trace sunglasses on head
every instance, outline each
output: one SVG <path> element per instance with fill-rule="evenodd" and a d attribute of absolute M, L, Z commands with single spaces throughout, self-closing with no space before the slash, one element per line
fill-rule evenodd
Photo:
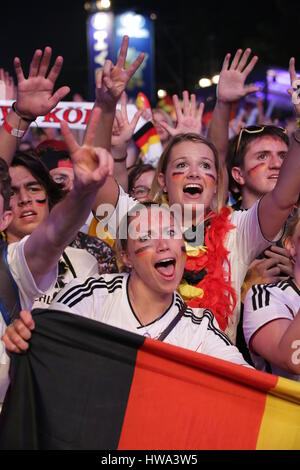
<path fill-rule="evenodd" d="M 285 128 L 277 126 L 270 125 L 260 126 L 256 126 L 255 125 L 251 126 L 245 127 L 240 130 L 236 147 L 235 155 L 237 155 L 239 150 L 242 139 L 244 133 L 251 134 L 257 134 L 263 132 L 264 130 L 273 129 L 281 130 L 284 134 L 287 134 L 287 130 Z"/>

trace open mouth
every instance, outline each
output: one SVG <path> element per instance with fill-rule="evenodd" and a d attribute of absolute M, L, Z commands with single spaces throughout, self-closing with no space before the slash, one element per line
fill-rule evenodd
<path fill-rule="evenodd" d="M 203 190 L 203 189 L 202 185 L 196 184 L 189 184 L 185 186 L 184 185 L 183 191 L 184 193 L 189 195 L 192 196 L 197 196 L 202 194 Z"/>
<path fill-rule="evenodd" d="M 32 211 L 26 211 L 28 212 L 23 212 L 20 217 L 21 218 L 33 217 L 36 216 L 36 213 Z"/>
<path fill-rule="evenodd" d="M 176 262 L 174 258 L 169 258 L 164 260 L 160 261 L 155 264 L 155 268 L 163 277 L 168 278 L 173 278 L 175 274 L 175 270 Z"/>

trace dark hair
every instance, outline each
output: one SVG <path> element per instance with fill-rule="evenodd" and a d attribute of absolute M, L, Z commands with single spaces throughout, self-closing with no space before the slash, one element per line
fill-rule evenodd
<path fill-rule="evenodd" d="M 11 179 L 10 177 L 7 163 L 0 157 L 0 194 L 2 195 L 3 199 L 3 207 L 4 211 L 9 210 L 10 205 L 11 191 Z"/>
<path fill-rule="evenodd" d="M 289 138 L 282 128 L 276 126 L 270 125 L 266 125 L 261 132 L 257 132 L 249 133 L 244 131 L 241 138 L 239 138 L 240 133 L 230 140 L 226 162 L 229 178 L 229 190 L 236 192 L 241 190 L 241 186 L 236 182 L 232 176 L 232 168 L 235 167 L 243 168 L 245 161 L 245 156 L 251 143 L 259 139 L 263 138 L 267 136 L 279 139 L 283 142 L 289 147 Z M 239 139 L 240 143 L 237 153 L 236 149 Z M 248 129 L 252 128 L 250 125 Z"/>
<path fill-rule="evenodd" d="M 50 175 L 49 171 L 34 151 L 22 152 L 18 151 L 15 155 L 11 165 L 12 167 L 21 166 L 25 167 L 32 175 L 43 187 L 47 195 L 49 204 L 49 210 L 51 210 L 55 204 L 61 201 L 67 192 L 63 190 L 63 186 L 53 181 L 52 177 Z"/>
<path fill-rule="evenodd" d="M 134 185 L 136 181 L 141 175 L 150 171 L 151 171 L 155 172 L 155 168 L 153 167 L 149 164 L 145 164 L 141 163 L 134 166 L 130 170 L 128 177 L 128 190 L 129 194 L 134 188 Z"/>

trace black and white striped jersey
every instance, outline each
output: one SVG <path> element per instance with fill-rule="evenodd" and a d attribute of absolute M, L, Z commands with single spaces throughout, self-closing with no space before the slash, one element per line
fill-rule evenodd
<path fill-rule="evenodd" d="M 259 285 L 254 285 L 247 293 L 244 305 L 244 315 L 243 326 L 245 339 L 248 347 L 253 336 L 257 331 L 267 324 L 277 319 L 287 319 L 291 321 L 295 318 L 300 307 L 300 291 L 292 279 L 290 278 L 273 284 Z M 281 369 L 274 364 L 268 362 L 259 356 L 250 351 L 255 367 L 261 370 L 296 380 L 300 382 L 300 376 L 293 375 L 288 372 Z"/>
<path fill-rule="evenodd" d="M 84 281 L 75 279 L 59 293 L 51 305 L 53 309 L 75 314 L 101 322 L 154 339 L 158 338 L 171 322 L 183 305 L 183 301 L 179 294 L 175 292 L 171 303 L 164 313 L 156 320 L 147 325 L 142 325 L 135 313 L 129 299 L 128 288 L 129 274 L 108 274 L 97 277 L 91 277 Z M 166 338 L 166 342 L 182 347 L 243 365 L 247 365 L 238 350 L 220 329 L 212 313 L 208 310 L 187 308 L 183 316 L 174 328 Z"/>

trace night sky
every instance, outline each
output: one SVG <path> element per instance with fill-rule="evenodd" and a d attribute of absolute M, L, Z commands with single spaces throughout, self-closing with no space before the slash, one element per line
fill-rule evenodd
<path fill-rule="evenodd" d="M 300 69 L 300 2 L 284 1 L 280 0 L 269 2 L 256 1 L 246 2 L 222 2 L 186 1 L 181 5 L 175 2 L 137 0 L 133 2 L 121 0 L 113 0 L 114 9 L 135 8 L 140 11 L 156 12 L 158 18 L 155 22 L 156 36 L 156 88 L 166 88 L 171 92 L 178 92 L 186 87 L 191 91 L 201 76 L 218 72 L 226 52 L 235 50 L 240 47 L 251 47 L 260 58 L 258 69 L 258 73 L 266 66 L 276 66 L 287 68 L 290 55 L 295 55 L 297 68 Z M 34 49 L 52 45 L 55 55 L 60 54 L 64 56 L 65 64 L 58 85 L 66 84 L 71 87 L 72 93 L 79 92 L 84 96 L 88 96 L 88 80 L 86 30 L 86 13 L 83 6 L 85 2 L 80 0 L 73 1 L 53 0 L 47 2 L 33 1 L 1 3 L 1 16 L 2 26 L 0 30 L 1 48 L 1 58 L 0 65 L 12 73 L 13 69 L 12 64 L 14 56 L 19 55 L 23 61 L 25 70 L 27 70 Z"/>

